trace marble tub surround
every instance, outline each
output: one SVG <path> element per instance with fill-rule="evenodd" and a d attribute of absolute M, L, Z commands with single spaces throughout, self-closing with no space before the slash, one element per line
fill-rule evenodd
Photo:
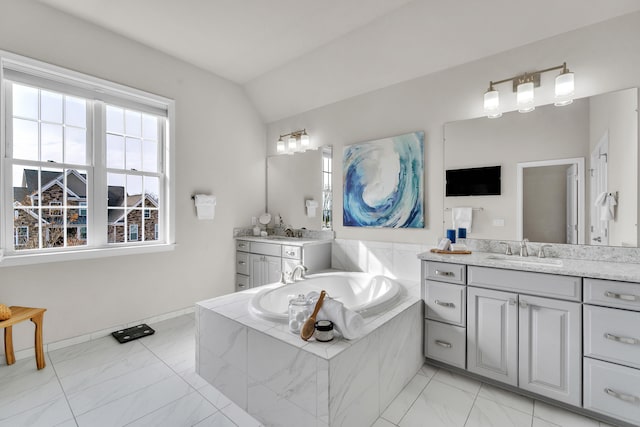
<path fill-rule="evenodd" d="M 575 276 L 631 282 L 640 282 L 640 264 L 636 264 L 625 262 L 599 261 L 578 259 L 548 258 L 561 264 L 553 265 L 544 263 L 544 259 L 540 260 L 535 257 L 521 257 L 517 255 L 505 256 L 498 256 L 493 252 L 474 252 L 468 255 L 435 254 L 427 251 L 417 257 L 422 260 L 471 265 L 525 271 L 555 274 L 560 275 Z"/>
<path fill-rule="evenodd" d="M 248 311 L 248 303 L 256 290 L 249 290 L 201 302 L 196 305 L 196 371 L 206 380 L 242 408 L 267 425 L 300 426 L 332 426 L 337 425 L 370 426 L 419 369 L 423 361 L 421 343 L 422 323 L 421 319 L 422 307 L 417 283 L 405 283 L 407 292 L 393 309 L 380 315 L 365 318 L 365 334 L 362 338 L 350 341 L 337 338 L 330 342 L 304 341 L 288 331 L 288 324 L 255 319 Z"/>

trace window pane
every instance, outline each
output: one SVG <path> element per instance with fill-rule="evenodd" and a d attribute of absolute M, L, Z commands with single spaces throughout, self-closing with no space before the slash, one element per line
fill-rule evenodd
<path fill-rule="evenodd" d="M 65 124 L 85 128 L 86 128 L 86 101 L 82 99 L 68 96 L 65 96 Z"/>
<path fill-rule="evenodd" d="M 35 209 L 16 209 L 14 212 L 14 248 L 17 250 L 30 249 L 34 249 L 38 248 L 38 211 Z"/>
<path fill-rule="evenodd" d="M 87 180 L 87 172 L 84 170 L 67 170 L 66 185 L 66 206 L 78 206 L 82 204 L 86 205 L 88 191 Z"/>
<path fill-rule="evenodd" d="M 144 207 L 159 207 L 159 178 L 155 177 L 144 177 L 145 198 Z"/>
<path fill-rule="evenodd" d="M 106 129 L 108 133 L 117 133 L 124 134 L 124 109 L 111 106 L 107 106 L 106 111 L 106 119 L 107 121 L 106 125 Z"/>
<path fill-rule="evenodd" d="M 145 209 L 148 213 L 148 217 L 145 217 L 144 222 L 144 241 L 158 240 L 157 233 L 159 221 L 159 214 L 158 210 L 154 209 Z"/>
<path fill-rule="evenodd" d="M 31 196 L 32 191 L 28 188 L 26 180 L 25 171 L 25 167 L 21 165 L 14 165 L 13 168 L 12 178 L 13 196 L 13 203 L 17 202 L 23 206 L 31 206 L 32 202 L 30 195 Z M 37 171 L 34 176 L 36 180 L 35 185 L 37 188 Z"/>
<path fill-rule="evenodd" d="M 63 109 L 63 97 L 61 94 L 45 91 L 41 91 L 41 120 L 56 123 L 62 123 Z"/>
<path fill-rule="evenodd" d="M 142 191 L 142 176 L 127 175 L 126 182 L 126 195 L 127 197 L 126 206 L 131 207 L 138 206 L 142 206 L 141 200 L 143 192 Z"/>
<path fill-rule="evenodd" d="M 43 224 L 42 228 L 43 238 L 43 247 L 48 248 L 61 247 L 65 247 L 65 229 L 61 220 L 56 222 L 48 224 Z M 47 214 L 43 211 L 43 219 L 45 219 Z"/>
<path fill-rule="evenodd" d="M 62 142 L 63 144 L 63 128 L 61 125 L 53 124 L 49 124 L 41 123 L 41 161 L 51 161 L 59 163 L 63 161 Z"/>
<path fill-rule="evenodd" d="M 129 241 L 141 241 L 142 237 L 139 232 L 141 229 L 141 213 L 142 211 L 138 209 L 128 211 L 130 212 L 127 215 L 128 232 L 127 239 Z"/>
<path fill-rule="evenodd" d="M 130 136 L 134 136 L 141 137 L 141 113 L 136 112 L 127 110 L 125 112 L 125 121 L 126 127 L 125 125 L 126 134 Z"/>
<path fill-rule="evenodd" d="M 40 175 L 41 175 L 41 196 L 42 200 L 40 204 L 44 207 L 53 206 L 62 206 L 64 201 L 64 178 L 62 169 L 46 168 L 42 168 Z M 59 212 L 58 216 L 62 214 L 59 209 L 56 211 Z M 37 196 L 37 187 L 34 192 Z"/>
<path fill-rule="evenodd" d="M 38 90 L 34 88 L 29 87 L 16 84 L 13 84 L 13 100 L 12 104 L 14 116 L 28 118 L 36 120 L 38 119 Z"/>
<path fill-rule="evenodd" d="M 67 127 L 65 129 L 65 150 L 64 155 L 66 163 L 77 164 L 83 165 L 87 164 L 87 153 L 86 134 L 86 130 L 81 128 Z"/>
<path fill-rule="evenodd" d="M 144 139 L 156 141 L 158 140 L 158 121 L 157 117 L 152 116 L 143 114 L 142 117 L 142 135 Z"/>
<path fill-rule="evenodd" d="M 12 140 L 13 146 L 13 158 L 28 160 L 39 160 L 38 151 L 38 123 L 33 121 L 18 119 L 13 118 L 13 136 Z"/>
<path fill-rule="evenodd" d="M 124 169 L 125 164 L 124 143 L 124 139 L 122 136 L 118 136 L 109 134 L 107 136 L 107 167 L 110 168 Z"/>
<path fill-rule="evenodd" d="M 133 170 L 142 170 L 141 147 L 141 140 L 134 138 L 126 138 L 126 169 Z"/>
<path fill-rule="evenodd" d="M 156 141 L 143 140 L 143 161 L 142 170 L 150 172 L 158 172 L 158 145 Z"/>
<path fill-rule="evenodd" d="M 108 243 L 120 243 L 125 241 L 125 230 L 124 209 L 108 209 Z"/>

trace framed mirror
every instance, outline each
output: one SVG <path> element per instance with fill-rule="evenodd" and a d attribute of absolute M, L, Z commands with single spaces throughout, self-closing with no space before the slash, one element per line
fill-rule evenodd
<path fill-rule="evenodd" d="M 638 88 L 633 88 L 576 100 L 565 107 L 542 106 L 527 114 L 510 112 L 497 119 L 480 118 L 447 123 L 444 128 L 444 170 L 501 166 L 501 195 L 444 197 L 444 230 L 452 227 L 452 209 L 456 207 L 471 207 L 473 211 L 472 227 L 468 237 L 478 239 L 519 240 L 526 238 L 534 242 L 637 247 L 639 242 L 638 227 L 639 214 L 638 203 Z"/>
<path fill-rule="evenodd" d="M 332 166 L 332 147 L 324 146 L 314 150 L 308 150 L 304 152 L 297 152 L 291 155 L 279 155 L 267 157 L 267 210 L 274 218 L 278 214 L 282 219 L 284 224 L 293 228 L 305 228 L 311 230 L 323 230 L 332 229 L 332 190 L 331 186 Z"/>

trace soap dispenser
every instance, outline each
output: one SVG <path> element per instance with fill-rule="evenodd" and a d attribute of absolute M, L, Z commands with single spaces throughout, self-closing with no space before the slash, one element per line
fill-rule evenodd
<path fill-rule="evenodd" d="M 260 236 L 260 231 L 261 231 L 259 226 L 257 223 L 257 219 L 256 217 L 252 217 L 253 233 L 254 236 Z"/>

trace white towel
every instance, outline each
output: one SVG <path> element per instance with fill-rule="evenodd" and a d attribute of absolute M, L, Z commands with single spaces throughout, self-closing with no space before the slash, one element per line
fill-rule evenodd
<path fill-rule="evenodd" d="M 317 320 L 329 320 L 333 322 L 335 328 L 344 338 L 349 340 L 358 338 L 362 336 L 364 331 L 364 320 L 361 315 L 347 308 L 340 302 L 326 296 L 322 306 L 316 317 Z M 307 299 L 310 299 L 315 304 L 320 296 L 318 292 L 313 291 L 307 295 Z"/>
<path fill-rule="evenodd" d="M 608 193 L 606 192 L 601 192 L 597 197 L 594 203 L 594 204 L 596 207 L 605 206 L 605 201 Z"/>
<path fill-rule="evenodd" d="M 604 221 L 615 220 L 615 207 L 617 203 L 614 196 L 610 192 L 606 197 L 603 205 L 601 208 L 601 220 Z"/>
<path fill-rule="evenodd" d="M 452 210 L 452 220 L 453 228 L 457 230 L 459 228 L 466 228 L 467 233 L 471 233 L 472 221 L 473 215 L 473 211 L 472 207 L 453 207 Z"/>

